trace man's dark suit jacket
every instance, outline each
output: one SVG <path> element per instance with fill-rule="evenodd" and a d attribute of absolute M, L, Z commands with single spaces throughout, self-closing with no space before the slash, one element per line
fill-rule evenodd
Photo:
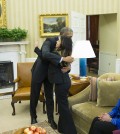
<path fill-rule="evenodd" d="M 44 42 L 42 46 L 41 51 L 37 46 L 34 51 L 38 54 L 38 56 L 33 66 L 32 71 L 32 80 L 36 82 L 42 82 L 45 78 L 46 77 L 48 76 L 48 69 L 49 63 L 51 63 L 55 65 L 58 65 L 61 59 L 61 56 L 59 55 L 57 55 L 53 53 L 51 53 L 55 48 L 56 44 L 56 41 L 59 39 L 57 37 L 53 38 L 47 38 Z"/>

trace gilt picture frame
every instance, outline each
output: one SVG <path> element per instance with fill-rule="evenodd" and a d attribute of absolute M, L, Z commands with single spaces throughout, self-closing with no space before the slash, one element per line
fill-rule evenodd
<path fill-rule="evenodd" d="M 0 0 L 0 27 L 6 27 L 7 26 L 6 19 L 6 0 Z"/>
<path fill-rule="evenodd" d="M 40 29 L 40 36 L 43 37 L 58 36 L 60 32 L 60 30 L 61 28 L 69 26 L 68 25 L 68 14 L 41 14 L 40 16 L 39 14 Z"/>

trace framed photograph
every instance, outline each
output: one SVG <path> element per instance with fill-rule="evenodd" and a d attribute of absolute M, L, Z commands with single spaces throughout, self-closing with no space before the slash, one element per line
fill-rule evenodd
<path fill-rule="evenodd" d="M 0 0 L 0 27 L 6 27 L 7 26 L 6 21 L 6 0 Z"/>
<path fill-rule="evenodd" d="M 61 29 L 62 28 L 68 26 L 68 14 L 43 14 L 39 16 L 40 24 L 40 36 L 43 37 L 55 36 L 59 35 L 59 33 Z"/>

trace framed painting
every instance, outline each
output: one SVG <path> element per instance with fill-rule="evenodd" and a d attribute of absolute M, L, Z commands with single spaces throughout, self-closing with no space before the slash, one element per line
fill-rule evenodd
<path fill-rule="evenodd" d="M 68 14 L 43 14 L 39 16 L 40 28 L 40 36 L 42 37 L 46 37 L 55 36 L 59 35 L 59 33 L 61 29 L 62 28 L 68 26 Z"/>
<path fill-rule="evenodd" d="M 6 27 L 7 23 L 6 25 L 6 0 L 0 0 L 0 27 Z"/>

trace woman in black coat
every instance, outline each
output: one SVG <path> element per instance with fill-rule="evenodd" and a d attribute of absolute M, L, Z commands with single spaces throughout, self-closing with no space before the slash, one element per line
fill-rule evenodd
<path fill-rule="evenodd" d="M 58 130 L 60 133 L 69 134 L 77 134 L 76 130 L 72 117 L 69 107 L 68 102 L 68 92 L 70 88 L 71 84 L 71 82 L 68 72 L 69 74 L 70 68 L 70 63 L 62 62 L 58 64 L 60 65 L 55 66 L 57 65 L 51 63 L 49 64 L 48 73 L 48 78 L 50 82 L 51 83 L 55 83 L 55 92 L 58 105 L 59 120 L 58 123 Z M 64 36 L 59 40 L 57 41 L 56 46 L 56 51 L 55 49 L 53 53 L 54 53 L 63 57 L 70 56 L 71 56 L 72 50 L 72 39 Z"/>

